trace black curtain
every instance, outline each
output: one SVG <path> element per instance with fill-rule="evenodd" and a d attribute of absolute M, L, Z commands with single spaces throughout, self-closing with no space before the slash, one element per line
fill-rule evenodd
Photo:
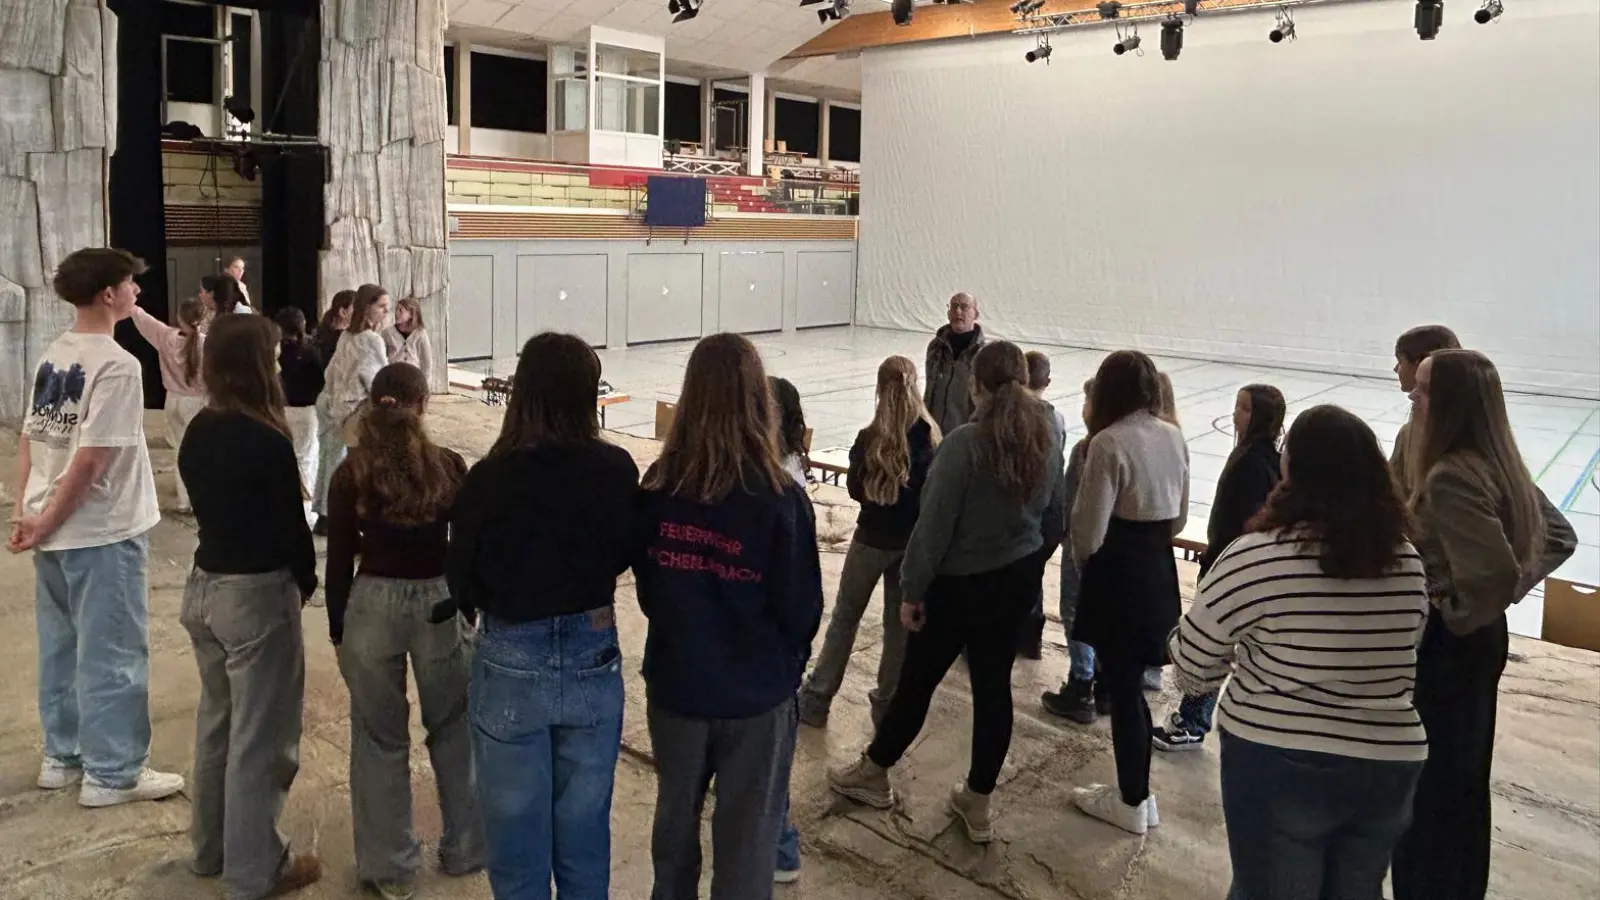
<path fill-rule="evenodd" d="M 260 309 L 269 315 L 286 306 L 300 307 L 310 323 L 317 320 L 319 255 L 324 227 L 323 187 L 327 179 L 327 160 L 320 148 L 296 147 L 261 156 L 262 208 Z M 320 50 L 320 18 L 315 9 L 279 11 L 264 9 L 261 14 L 263 95 L 257 112 L 266 133 L 314 138 L 317 134 Z"/>
<path fill-rule="evenodd" d="M 110 7 L 117 16 L 118 116 L 116 151 L 110 159 L 108 188 L 110 243 L 146 260 L 150 270 L 138 279 L 142 306 L 158 319 L 169 321 L 161 137 L 162 71 L 159 9 L 156 0 L 111 0 Z M 138 335 L 130 320 L 118 324 L 116 340 L 141 360 L 143 371 L 146 408 L 161 408 L 165 399 L 156 351 Z"/>

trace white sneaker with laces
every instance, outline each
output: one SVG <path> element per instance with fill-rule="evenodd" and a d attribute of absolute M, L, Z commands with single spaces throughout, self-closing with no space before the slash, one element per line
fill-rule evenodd
<path fill-rule="evenodd" d="M 89 808 L 102 808 L 134 802 L 164 799 L 180 792 L 185 786 L 185 780 L 182 775 L 158 772 L 144 767 L 140 773 L 136 784 L 126 788 L 115 788 L 100 783 L 91 775 L 85 777 L 80 791 L 79 805 Z"/>
<path fill-rule="evenodd" d="M 1149 825 L 1149 807 L 1146 802 L 1133 807 L 1123 802 L 1118 787 L 1098 784 L 1085 788 L 1074 789 L 1074 801 L 1080 810 L 1092 817 L 1113 825 L 1135 835 L 1146 835 Z"/>
<path fill-rule="evenodd" d="M 48 756 L 43 759 L 36 783 L 38 788 L 45 790 L 60 790 L 80 782 L 83 777 L 82 765 L 72 765 Z"/>

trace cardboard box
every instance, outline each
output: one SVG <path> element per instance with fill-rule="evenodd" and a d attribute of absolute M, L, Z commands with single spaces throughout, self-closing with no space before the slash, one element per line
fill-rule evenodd
<path fill-rule="evenodd" d="M 1600 591 L 1596 587 L 1550 578 L 1545 581 L 1542 631 L 1541 638 L 1546 641 L 1570 647 L 1600 652 Z"/>
<path fill-rule="evenodd" d="M 656 440 L 664 441 L 670 432 L 675 420 L 676 405 L 658 400 L 656 406 L 654 435 Z"/>

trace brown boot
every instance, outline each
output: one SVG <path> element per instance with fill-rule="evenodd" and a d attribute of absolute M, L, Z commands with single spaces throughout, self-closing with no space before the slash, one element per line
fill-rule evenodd
<path fill-rule="evenodd" d="M 322 867 L 318 858 L 312 855 L 302 854 L 293 854 L 285 867 L 281 870 L 273 887 L 266 896 L 275 897 L 286 895 L 316 883 L 322 876 Z"/>

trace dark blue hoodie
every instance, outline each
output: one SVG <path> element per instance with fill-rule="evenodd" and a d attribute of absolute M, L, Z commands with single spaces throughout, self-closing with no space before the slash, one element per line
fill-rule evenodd
<path fill-rule="evenodd" d="M 644 530 L 635 569 L 639 604 L 650 621 L 643 668 L 650 701 L 679 716 L 716 719 L 746 718 L 765 713 L 795 695 L 822 615 L 822 587 L 813 513 L 809 498 L 796 484 L 786 483 L 782 493 L 758 487 L 752 493 L 737 487 L 720 503 L 704 504 L 659 490 L 641 490 L 639 523 Z"/>

